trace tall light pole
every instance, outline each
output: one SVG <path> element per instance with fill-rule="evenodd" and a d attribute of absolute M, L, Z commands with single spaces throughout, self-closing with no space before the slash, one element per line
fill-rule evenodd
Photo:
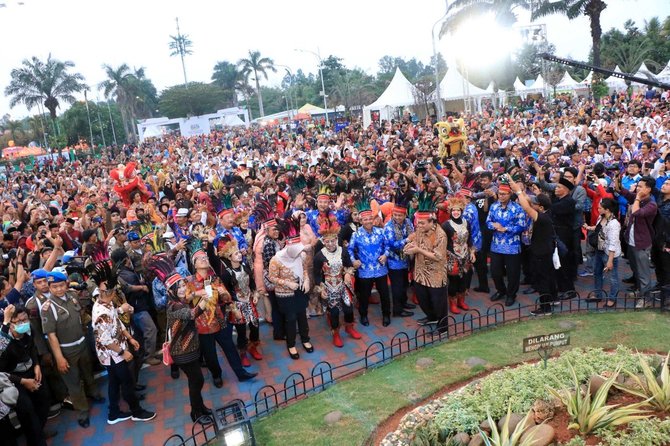
<path fill-rule="evenodd" d="M 107 105 L 109 116 L 112 131 L 114 143 L 116 145 L 118 145 L 116 136 L 115 132 L 115 128 L 114 123 L 112 118 L 111 109 L 109 101 L 109 99 L 107 99 Z"/>
<path fill-rule="evenodd" d="M 87 92 L 85 89 L 84 93 L 85 99 L 85 103 L 87 114 L 88 123 L 90 135 L 90 140 L 91 148 L 92 148 L 94 144 L 93 139 L 93 135 L 92 128 L 91 124 L 90 113 L 87 96 Z"/>
<path fill-rule="evenodd" d="M 100 101 L 96 102 L 96 109 L 98 120 L 100 130 L 102 139 L 103 147 L 106 147 L 106 143 L 105 139 L 104 134 L 101 117 L 100 114 L 99 106 L 99 102 Z"/>
<path fill-rule="evenodd" d="M 317 46 L 317 53 L 310 50 L 296 49 L 296 51 L 310 53 L 314 55 L 318 58 L 319 62 L 319 71 L 321 80 L 322 88 L 321 94 L 323 95 L 324 107 L 326 111 L 326 123 L 329 127 L 329 121 L 327 101 L 327 93 L 326 95 L 324 80 L 322 66 L 323 68 L 323 61 L 320 55 L 320 50 Z"/>
<path fill-rule="evenodd" d="M 435 30 L 438 24 L 440 24 L 444 21 L 447 16 L 447 11 L 445 14 L 434 24 L 432 28 L 431 35 L 433 54 L 434 70 L 436 85 L 436 104 L 437 120 L 440 120 L 444 113 L 440 90 L 439 68 L 438 61 L 438 55 L 436 47 Z M 447 9 L 448 11 L 448 0 L 447 1 Z"/>

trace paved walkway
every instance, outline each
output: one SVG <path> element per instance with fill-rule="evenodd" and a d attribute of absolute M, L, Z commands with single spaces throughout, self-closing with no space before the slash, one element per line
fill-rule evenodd
<path fill-rule="evenodd" d="M 308 377 L 315 365 L 321 361 L 327 361 L 334 367 L 357 359 L 363 356 L 368 345 L 379 340 L 387 344 L 396 333 L 404 330 L 411 336 L 418 327 L 416 320 L 424 315 L 418 307 L 413 318 L 393 318 L 390 326 L 382 327 L 379 305 L 372 305 L 370 311 L 370 326 L 364 327 L 357 323 L 357 328 L 363 335 L 363 339 L 356 341 L 343 334 L 344 348 L 338 349 L 332 346 L 325 317 L 309 319 L 310 331 L 315 350 L 312 354 L 308 354 L 299 346 L 300 360 L 293 361 L 288 356 L 284 342 L 272 341 L 270 326 L 262 324 L 261 330 L 262 350 L 265 358 L 261 361 L 252 361 L 251 371 L 259 373 L 255 380 L 239 384 L 219 349 L 219 357 L 224 373 L 224 386 L 221 390 L 214 387 L 208 371 L 204 368 L 205 384 L 202 394 L 208 407 L 217 408 L 234 399 L 238 398 L 246 402 L 253 401 L 255 393 L 265 385 L 275 385 L 279 390 L 290 373 L 299 372 Z M 168 368 L 162 365 L 144 368 L 140 375 L 140 382 L 148 385 L 144 406 L 148 409 L 157 411 L 157 417 L 152 422 L 142 423 L 124 422 L 111 426 L 106 423 L 107 408 L 105 404 L 92 406 L 91 425 L 87 430 L 77 426 L 75 412 L 64 410 L 59 417 L 49 421 L 48 427 L 59 430 L 58 435 L 49 442 L 53 445 L 132 446 L 161 445 L 171 435 L 176 433 L 186 437 L 191 435 L 191 422 L 186 379 L 182 372 L 179 380 L 171 379 Z M 488 295 L 472 292 L 466 303 L 484 313 L 490 304 Z M 578 279 L 577 289 L 584 298 L 592 288 L 593 277 Z M 536 295 L 526 296 L 520 293 L 517 301 L 523 305 L 534 303 Z M 107 394 L 105 377 L 98 380 L 103 395 Z M 462 316 L 458 316 L 457 320 L 462 321 Z"/>

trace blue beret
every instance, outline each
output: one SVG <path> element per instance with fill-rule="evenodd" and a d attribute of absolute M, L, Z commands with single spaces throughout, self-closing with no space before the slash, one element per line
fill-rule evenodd
<path fill-rule="evenodd" d="M 41 268 L 33 271 L 31 273 L 33 279 L 43 279 L 47 278 L 49 273 L 45 270 Z"/>
<path fill-rule="evenodd" d="M 127 236 L 128 241 L 135 241 L 140 240 L 140 237 L 138 233 L 134 231 L 132 231 L 128 233 Z"/>
<path fill-rule="evenodd" d="M 50 272 L 47 274 L 48 282 L 50 283 L 54 283 L 67 281 L 68 277 L 64 274 L 60 272 Z"/>

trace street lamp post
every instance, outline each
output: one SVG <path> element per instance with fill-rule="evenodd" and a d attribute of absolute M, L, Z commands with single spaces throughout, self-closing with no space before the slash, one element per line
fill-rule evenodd
<path fill-rule="evenodd" d="M 87 114 L 88 123 L 90 135 L 90 142 L 92 148 L 94 144 L 93 139 L 93 134 L 92 130 L 90 114 L 87 96 L 87 92 L 85 89 L 84 93 L 85 99 L 85 103 Z"/>
<path fill-rule="evenodd" d="M 290 84 L 288 91 L 288 98 L 290 99 L 290 103 L 294 106 L 293 107 L 297 109 L 297 97 L 294 101 L 293 92 L 294 80 L 293 75 L 291 70 L 289 66 L 279 64 L 275 64 L 275 66 L 286 68 L 285 69 L 288 75 L 289 76 Z M 290 116 L 291 112 L 289 112 L 289 119 L 292 117 Z"/>
<path fill-rule="evenodd" d="M 329 119 L 327 101 L 327 93 L 326 95 L 324 80 L 322 66 L 323 68 L 323 61 L 320 55 L 320 50 L 321 49 L 317 48 L 317 53 L 310 50 L 296 49 L 296 51 L 311 53 L 317 57 L 319 61 L 319 70 L 321 81 L 322 88 L 321 93 L 323 95 L 324 107 L 326 111 L 326 123 L 329 127 Z"/>

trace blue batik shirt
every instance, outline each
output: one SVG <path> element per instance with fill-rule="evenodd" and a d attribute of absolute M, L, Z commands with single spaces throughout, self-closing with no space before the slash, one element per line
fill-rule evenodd
<path fill-rule="evenodd" d="M 407 237 L 414 231 L 413 225 L 409 219 L 405 219 L 401 225 L 399 225 L 392 219 L 385 224 L 383 231 L 389 254 L 387 263 L 389 269 L 394 270 L 408 269 L 409 265 L 407 256 L 403 253 L 403 249 L 407 241 Z"/>
<path fill-rule="evenodd" d="M 166 308 L 167 300 L 167 290 L 163 282 L 157 278 L 154 278 L 152 285 L 153 296 L 156 309 L 159 310 L 163 310 Z M 191 275 L 187 268 L 185 266 L 181 266 L 177 265 L 175 269 L 181 276 L 185 278 Z"/>
<path fill-rule="evenodd" d="M 319 230 L 319 217 L 320 213 L 318 209 L 313 209 L 305 212 L 308 223 L 317 237 L 320 237 Z M 334 213 L 337 221 L 340 226 L 344 226 L 347 222 L 347 219 L 349 214 L 348 210 L 344 209 L 340 209 L 335 211 L 330 210 L 329 213 Z"/>
<path fill-rule="evenodd" d="M 386 264 L 382 265 L 378 260 L 380 256 L 384 255 L 388 258 L 389 253 L 384 235 L 383 229 L 377 227 L 373 227 L 370 233 L 362 227 L 352 234 L 348 250 L 352 262 L 359 260 L 361 264 L 357 271 L 359 278 L 375 278 L 387 275 L 388 271 Z"/>
<path fill-rule="evenodd" d="M 510 201 L 505 208 L 497 201 L 490 208 L 486 223 L 488 228 L 492 230 L 493 234 L 491 246 L 491 252 L 501 254 L 517 254 L 521 252 L 521 234 L 526 228 L 526 214 L 518 203 Z M 505 232 L 496 231 L 492 224 L 497 222 L 502 225 L 506 230 Z"/>
<path fill-rule="evenodd" d="M 478 216 L 478 212 L 476 206 L 472 203 L 468 203 L 465 207 L 463 214 L 463 218 L 467 221 L 470 233 L 470 239 L 472 246 L 474 246 L 477 251 L 481 250 L 482 246 L 482 235 L 479 223 Z"/>

